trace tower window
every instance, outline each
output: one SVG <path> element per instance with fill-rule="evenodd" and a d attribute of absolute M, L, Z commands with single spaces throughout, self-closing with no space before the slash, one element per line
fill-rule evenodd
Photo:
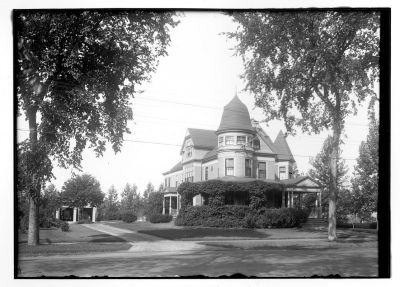
<path fill-rule="evenodd" d="M 234 173 L 234 159 L 232 158 L 229 158 L 225 159 L 225 175 L 232 175 L 233 177 Z"/>
<path fill-rule="evenodd" d="M 218 139 L 218 146 L 223 146 L 224 141 L 224 137 L 222 136 L 221 135 Z"/>
<path fill-rule="evenodd" d="M 285 166 L 281 166 L 280 168 L 279 166 L 279 179 L 285 179 L 287 178 L 286 173 L 286 168 Z"/>
<path fill-rule="evenodd" d="M 246 136 L 237 136 L 237 145 L 245 145 L 246 143 Z"/>
<path fill-rule="evenodd" d="M 225 144 L 228 145 L 234 145 L 234 136 L 226 136 L 225 139 Z"/>

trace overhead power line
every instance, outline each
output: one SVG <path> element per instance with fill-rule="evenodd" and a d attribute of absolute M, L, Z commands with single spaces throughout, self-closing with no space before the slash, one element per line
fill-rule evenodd
<path fill-rule="evenodd" d="M 148 144 L 162 145 L 169 146 L 175 146 L 180 147 L 183 145 L 179 144 L 168 143 L 149 141 L 139 140 L 125 139 L 122 141 L 127 142 L 139 143 Z M 315 156 L 308 155 L 292 154 L 293 156 L 300 157 L 315 158 Z M 339 157 L 338 159 L 347 160 L 356 160 L 358 159 L 350 158 L 343 158 Z M 290 156 L 290 154 L 286 154 L 278 153 L 276 155 L 286 156 Z M 16 129 L 20 131 L 25 131 L 29 132 L 29 130 L 23 129 Z M 52 134 L 56 134 L 58 133 L 47 132 Z M 327 157 L 330 158 L 332 157 Z"/>

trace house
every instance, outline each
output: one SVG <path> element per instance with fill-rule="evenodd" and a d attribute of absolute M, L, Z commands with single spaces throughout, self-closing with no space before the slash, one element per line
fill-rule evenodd
<path fill-rule="evenodd" d="M 96 220 L 96 215 L 97 209 L 96 207 L 92 207 L 88 205 L 87 207 L 81 208 L 67 206 L 63 206 L 60 208 L 56 210 L 56 219 L 58 219 L 69 222 L 74 223 L 78 221 L 78 218 L 85 220 L 89 220 L 93 222 L 97 221 Z"/>
<path fill-rule="evenodd" d="M 188 128 L 184 138 L 180 152 L 181 158 L 169 171 L 163 173 L 165 182 L 163 209 L 164 214 L 176 215 L 180 208 L 180 199 L 176 188 L 183 182 L 197 182 L 215 179 L 226 181 L 245 181 L 260 180 L 270 182 L 279 182 L 283 184 L 284 190 L 278 207 L 293 207 L 296 203 L 300 203 L 304 193 L 317 193 L 316 209 L 314 216 L 320 215 L 321 197 L 320 185 L 308 176 L 294 177 L 293 172 L 297 165 L 283 133 L 280 131 L 276 139 L 272 141 L 265 131 L 255 122 L 251 121 L 249 111 L 236 95 L 224 108 L 219 128 L 215 131 L 202 129 Z M 193 205 L 200 205 L 204 203 L 200 195 L 193 197 Z"/>

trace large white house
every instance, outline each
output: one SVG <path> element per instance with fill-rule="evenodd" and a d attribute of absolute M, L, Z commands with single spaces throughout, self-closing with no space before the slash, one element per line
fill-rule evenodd
<path fill-rule="evenodd" d="M 224 108 L 219 128 L 215 131 L 211 130 L 188 128 L 180 150 L 181 159 L 168 171 L 163 174 L 165 178 L 165 185 L 163 213 L 176 215 L 180 208 L 180 199 L 176 188 L 183 182 L 196 182 L 217 179 L 227 181 L 246 181 L 259 180 L 271 182 L 280 182 L 285 186 L 279 207 L 292 207 L 297 202 L 301 202 L 302 194 L 311 192 L 319 194 L 316 206 L 320 207 L 320 195 L 321 191 L 319 185 L 313 180 L 307 176 L 294 177 L 293 173 L 296 163 L 282 131 L 280 131 L 276 139 L 272 141 L 265 131 L 255 122 L 251 121 L 248 109 L 236 95 Z M 203 199 L 199 195 L 193 198 L 193 205 L 203 205 Z"/>

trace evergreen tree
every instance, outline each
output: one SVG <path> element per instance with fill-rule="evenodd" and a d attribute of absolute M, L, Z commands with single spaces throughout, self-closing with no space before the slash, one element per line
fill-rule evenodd
<path fill-rule="evenodd" d="M 377 212 L 378 185 L 379 177 L 378 171 L 379 159 L 379 122 L 371 115 L 369 126 L 369 133 L 366 140 L 361 143 L 359 150 L 359 156 L 354 170 L 353 179 L 351 180 L 352 186 L 354 192 L 356 208 L 356 214 L 364 221 L 370 221 L 372 213 Z"/>
<path fill-rule="evenodd" d="M 116 220 L 120 218 L 119 213 L 120 203 L 118 199 L 118 193 L 113 184 L 109 189 L 105 199 L 104 202 L 104 218 L 107 220 Z"/>

